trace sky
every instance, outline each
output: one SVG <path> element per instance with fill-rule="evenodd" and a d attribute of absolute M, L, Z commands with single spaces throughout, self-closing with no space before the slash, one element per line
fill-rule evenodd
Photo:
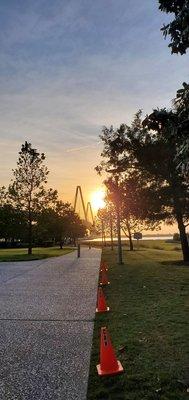
<path fill-rule="evenodd" d="M 140 107 L 146 114 L 156 107 L 170 107 L 177 89 L 181 87 L 183 81 L 188 81 L 189 69 L 189 56 L 171 55 L 168 45 L 169 40 L 164 40 L 159 28 L 173 17 L 159 11 L 157 0 L 13 0 L 0 0 L 0 45 L 1 49 L 0 62 L 0 144 L 1 148 L 0 169 L 0 186 L 9 184 L 12 174 L 12 170 L 16 165 L 18 153 L 22 143 L 27 140 L 36 148 L 46 154 L 46 161 L 50 171 L 49 185 L 58 190 L 61 198 L 65 201 L 73 202 L 76 186 L 81 185 L 86 201 L 90 198 L 90 193 L 101 186 L 102 180 L 93 169 L 100 161 L 101 146 L 99 137 L 102 127 L 112 125 L 117 126 L 121 123 L 130 123 L 134 114 Z"/>

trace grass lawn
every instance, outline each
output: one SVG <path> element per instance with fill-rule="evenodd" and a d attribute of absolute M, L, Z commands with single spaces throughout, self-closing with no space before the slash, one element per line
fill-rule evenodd
<path fill-rule="evenodd" d="M 0 262 L 5 261 L 25 261 L 41 259 L 52 257 L 60 256 L 70 252 L 74 249 L 70 247 L 64 247 L 62 250 L 58 247 L 53 247 L 45 248 L 39 247 L 37 248 L 33 248 L 32 252 L 33 252 L 32 256 L 27 254 L 27 250 L 26 248 L 14 249 L 0 249 Z"/>
<path fill-rule="evenodd" d="M 166 250 L 170 251 L 171 250 L 180 251 L 181 247 L 180 243 L 178 242 L 167 242 L 164 240 L 140 240 L 139 247 L 139 249 L 148 248 L 159 250 Z M 92 247 L 97 247 L 101 248 L 102 247 L 101 240 L 95 240 L 95 239 L 90 241 L 90 240 L 81 242 L 82 244 L 88 246 L 90 243 Z M 122 240 L 122 242 L 127 250 L 128 248 L 129 250 L 129 241 L 127 240 Z M 135 240 L 133 240 L 134 249 L 137 250 L 137 241 Z M 107 242 L 107 247 L 110 247 L 110 242 Z M 114 243 L 116 244 L 116 240 Z"/>
<path fill-rule="evenodd" d="M 87 400 L 124 400 L 180 400 L 189 399 L 189 306 L 189 266 L 183 266 L 181 260 L 181 253 L 178 249 L 179 245 L 165 243 L 161 241 L 148 241 L 151 243 L 143 243 L 139 251 L 130 252 L 125 248 L 124 253 L 124 266 L 117 265 L 116 253 L 108 248 L 104 248 L 102 256 L 110 266 L 108 274 L 111 283 L 104 291 L 108 305 L 111 311 L 108 313 L 96 315 L 90 370 Z M 96 365 L 99 361 L 99 334 L 101 326 L 107 326 L 118 357 L 124 367 L 125 371 L 123 375 L 101 378 L 97 376 Z"/>

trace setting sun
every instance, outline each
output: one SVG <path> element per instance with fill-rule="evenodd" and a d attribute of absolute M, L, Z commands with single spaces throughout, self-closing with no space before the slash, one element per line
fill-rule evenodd
<path fill-rule="evenodd" d="M 105 193 L 103 189 L 98 189 L 100 190 L 97 190 L 93 192 L 92 191 L 91 198 L 91 202 L 92 208 L 95 212 L 96 211 L 99 209 L 104 207 L 105 205 L 105 200 L 104 202 L 105 194 Z"/>

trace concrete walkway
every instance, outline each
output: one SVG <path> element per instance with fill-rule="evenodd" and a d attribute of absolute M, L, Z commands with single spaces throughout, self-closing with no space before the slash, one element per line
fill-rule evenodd
<path fill-rule="evenodd" d="M 0 263 L 0 400 L 86 400 L 87 385 L 93 329 L 93 322 L 95 311 L 97 285 L 101 251 L 97 249 L 90 250 L 81 248 L 81 258 L 77 259 L 76 252 L 60 257 L 37 261 L 8 263 Z"/>

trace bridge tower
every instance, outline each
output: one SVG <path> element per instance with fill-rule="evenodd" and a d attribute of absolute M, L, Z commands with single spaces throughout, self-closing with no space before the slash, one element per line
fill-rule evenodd
<path fill-rule="evenodd" d="M 90 214 L 92 221 L 93 226 L 94 224 L 94 217 L 92 209 L 91 204 L 90 202 L 87 203 L 87 207 L 85 207 L 85 204 L 82 192 L 81 186 L 77 186 L 76 189 L 74 201 L 74 211 L 76 211 L 77 202 L 78 200 L 78 196 L 80 196 L 82 206 L 84 217 L 86 222 L 89 222 L 89 214 Z"/>

